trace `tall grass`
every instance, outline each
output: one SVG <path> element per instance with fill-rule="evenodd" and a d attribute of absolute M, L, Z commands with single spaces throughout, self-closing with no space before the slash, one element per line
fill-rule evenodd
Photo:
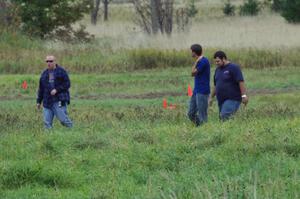
<path fill-rule="evenodd" d="M 67 68 L 73 73 L 91 73 L 122 72 L 142 69 L 191 66 L 193 63 L 189 50 L 190 44 L 187 43 L 186 50 L 164 50 L 144 48 L 134 49 L 120 49 L 114 50 L 110 43 L 103 41 L 99 41 L 93 44 L 62 44 L 50 42 L 46 42 L 30 39 L 17 33 L 11 33 L 3 32 L 0 42 L 1 51 L 0 54 L 1 59 L 0 64 L 0 73 L 40 73 L 45 66 L 44 59 L 47 54 L 54 54 L 57 58 L 59 63 Z M 241 67 L 252 68 L 261 68 L 281 66 L 299 66 L 299 60 L 300 48 L 291 48 L 275 50 L 250 48 L 234 49 L 225 49 L 223 51 L 227 52 L 229 59 L 241 65 Z M 205 55 L 213 62 L 212 58 L 214 53 L 219 48 L 204 48 Z"/>
<path fill-rule="evenodd" d="M 177 99 L 181 106 L 174 110 L 162 110 L 160 99 L 144 100 L 120 100 L 112 99 L 96 101 L 92 100 L 77 100 L 69 109 L 71 117 L 76 125 L 72 130 L 64 129 L 55 121 L 55 129 L 50 132 L 42 132 L 42 113 L 33 111 L 31 101 L 0 101 L 1 114 L 0 145 L 2 149 L 0 153 L 0 197 L 5 198 L 110 198 L 226 198 L 297 198 L 299 194 L 299 121 L 299 93 L 253 96 L 248 108 L 242 109 L 234 119 L 225 123 L 219 123 L 216 105 L 210 111 L 209 122 L 200 128 L 194 128 L 185 117 L 185 104 L 187 99 Z M 4 122 L 17 117 L 19 120 L 12 120 L 10 124 L 3 127 Z"/>
<path fill-rule="evenodd" d="M 114 7 L 112 12 L 126 13 L 125 17 L 119 18 L 117 14 L 112 14 L 110 22 L 105 23 L 101 22 L 95 26 L 91 25 L 88 18 L 81 22 L 87 26 L 87 30 L 93 34 L 98 38 L 108 37 L 113 38 L 112 42 L 115 49 L 124 48 L 142 48 L 169 49 L 185 49 L 188 44 L 195 43 L 199 43 L 208 48 L 220 47 L 221 48 L 254 48 L 267 49 L 294 48 L 300 46 L 300 42 L 297 35 L 300 35 L 300 25 L 289 24 L 278 14 L 273 13 L 266 8 L 260 15 L 253 17 L 244 17 L 238 16 L 228 17 L 224 16 L 222 9 L 223 5 L 222 1 L 202 1 L 196 5 L 199 11 L 195 18 L 190 20 L 188 28 L 183 32 L 177 30 L 177 26 L 175 22 L 172 36 L 170 37 L 163 35 L 150 36 L 144 33 L 140 27 L 134 22 L 134 18 L 139 18 L 132 10 L 130 14 L 131 6 L 118 5 Z M 242 1 L 234 2 L 238 6 Z M 176 8 L 181 6 L 176 3 Z"/>
<path fill-rule="evenodd" d="M 112 10 L 114 14 L 127 13 L 123 19 L 119 14 L 113 21 L 113 25 L 103 24 L 94 28 L 107 26 L 108 30 L 100 31 L 96 42 L 88 44 L 69 44 L 31 39 L 18 33 L 1 32 L 0 40 L 0 100 L 0 198 L 70 198 L 74 199 L 95 198 L 227 198 L 299 198 L 300 192 L 299 162 L 300 152 L 300 124 L 299 77 L 299 43 L 297 39 L 298 27 L 284 24 L 277 18 L 275 24 L 263 27 L 267 22 L 264 18 L 220 19 L 219 13 L 206 23 L 204 17 L 197 17 L 198 24 L 192 28 L 193 32 L 176 34 L 171 38 L 160 36 L 148 37 L 130 28 L 126 30 L 120 21 L 126 21 L 133 16 L 127 11 Z M 219 122 L 216 103 L 209 110 L 209 122 L 200 128 L 195 128 L 186 118 L 186 86 L 194 80 L 189 76 L 190 67 L 193 63 L 189 48 L 192 43 L 203 43 L 205 55 L 213 62 L 212 56 L 215 51 L 221 49 L 226 51 L 230 60 L 242 65 L 250 97 L 250 102 L 247 107 L 242 107 L 233 119 L 225 123 Z M 35 97 L 38 75 L 45 67 L 44 58 L 48 54 L 54 54 L 60 63 L 70 71 L 72 100 L 69 113 L 75 125 L 73 129 L 65 129 L 55 120 L 53 131 L 44 131 L 42 127 L 42 112 L 35 109 Z M 166 97 L 168 101 L 177 105 L 175 110 L 166 110 L 161 108 L 162 97 Z M 200 8 L 211 14 L 219 9 L 220 1 L 214 0 L 212 9 Z M 28 90 L 20 88 L 24 79 L 28 82 Z M 220 30 L 224 31 L 223 38 L 216 37 Z M 208 0 L 199 2 L 199 6 L 204 6 Z M 21 74 L 7 75 L 11 73 L 30 73 L 26 75 Z M 229 26 L 220 24 L 228 20 Z M 285 40 L 287 46 L 280 48 Z M 254 25 L 255 20 L 263 20 Z M 286 31 L 285 38 L 280 34 Z M 128 27 L 135 27 L 129 23 Z M 270 90 L 274 94 L 267 94 Z M 273 28 L 279 24 L 278 29 Z"/>
<path fill-rule="evenodd" d="M 205 55 L 213 62 L 212 58 L 214 51 L 221 49 L 226 51 L 230 59 L 243 67 L 254 68 L 260 68 L 282 66 L 299 66 L 300 60 L 300 41 L 298 37 L 300 30 L 299 26 L 285 23 L 282 17 L 266 10 L 260 15 L 256 17 L 224 17 L 222 11 L 222 1 L 216 0 L 214 1 L 202 1 L 196 4 L 199 9 L 197 16 L 191 21 L 190 28 L 183 32 L 178 32 L 174 23 L 174 32 L 171 37 L 160 35 L 151 36 L 147 35 L 139 28 L 135 22 L 136 15 L 131 4 L 110 4 L 110 17 L 108 22 L 101 21 L 95 26 L 90 24 L 90 16 L 86 17 L 81 23 L 87 26 L 87 30 L 97 37 L 92 43 L 69 44 L 53 41 L 42 41 L 38 39 L 31 39 L 19 33 L 12 33 L 1 30 L 0 41 L 0 73 L 39 73 L 44 67 L 44 57 L 48 54 L 57 55 L 59 63 L 66 67 L 73 73 L 93 73 L 122 72 L 142 69 L 191 66 L 193 61 L 190 57 L 189 46 L 194 43 L 200 43 L 204 48 Z M 182 1 L 177 1 L 175 8 L 183 6 Z M 239 0 L 232 2 L 237 5 L 243 2 Z"/>

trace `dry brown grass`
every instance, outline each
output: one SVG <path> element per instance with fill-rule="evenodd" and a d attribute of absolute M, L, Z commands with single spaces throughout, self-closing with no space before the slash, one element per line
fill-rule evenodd
<path fill-rule="evenodd" d="M 172 49 L 184 49 L 193 43 L 201 43 L 204 47 L 223 48 L 257 48 L 268 49 L 285 47 L 292 48 L 300 46 L 300 25 L 288 24 L 280 15 L 272 13 L 265 9 L 259 16 L 253 17 L 239 17 L 241 16 L 227 17 L 223 16 L 222 9 L 222 2 L 218 0 L 211 1 L 209 3 L 205 0 L 197 4 L 199 7 L 199 13 L 193 21 L 189 30 L 185 32 L 177 32 L 176 28 L 171 38 L 164 35 L 150 36 L 143 33 L 139 26 L 134 23 L 135 13 L 130 5 L 115 5 L 111 7 L 111 21 L 106 23 L 101 22 L 96 26 L 92 26 L 87 19 L 82 22 L 87 25 L 87 30 L 98 38 L 104 38 L 109 39 L 112 43 L 112 47 L 116 49 L 123 48 L 147 48 Z M 235 4 L 239 4 L 241 1 L 234 1 Z"/>

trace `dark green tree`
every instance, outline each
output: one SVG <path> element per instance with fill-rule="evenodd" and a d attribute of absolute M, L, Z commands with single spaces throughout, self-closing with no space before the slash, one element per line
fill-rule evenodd
<path fill-rule="evenodd" d="M 245 1 L 243 5 L 240 8 L 240 15 L 253 16 L 257 15 L 259 13 L 260 9 L 260 3 L 256 0 L 248 0 L 246 1 Z"/>
<path fill-rule="evenodd" d="M 272 3 L 271 7 L 273 11 L 278 12 L 282 11 L 285 1 L 286 0 L 273 0 Z"/>
<path fill-rule="evenodd" d="M 231 16 L 235 15 L 235 6 L 232 4 L 231 4 L 230 0 L 228 0 L 224 5 L 223 9 L 223 13 L 227 16 Z"/>
<path fill-rule="evenodd" d="M 52 33 L 57 30 L 65 29 L 72 32 L 71 24 L 79 20 L 87 13 L 91 11 L 93 3 L 91 0 L 13 0 L 14 4 L 15 2 L 19 8 L 19 14 L 21 18 L 22 22 L 22 30 L 23 30 L 33 36 L 38 36 L 42 38 Z"/>
<path fill-rule="evenodd" d="M 300 23 L 300 0 L 285 0 L 283 7 L 281 12 L 283 17 L 289 22 L 292 23 Z"/>
<path fill-rule="evenodd" d="M 198 11 L 195 4 L 195 0 L 189 0 L 187 11 L 188 16 L 191 17 L 195 17 L 198 12 Z"/>

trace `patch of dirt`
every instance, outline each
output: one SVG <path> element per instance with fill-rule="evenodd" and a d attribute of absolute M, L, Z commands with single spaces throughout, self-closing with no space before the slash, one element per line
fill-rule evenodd
<path fill-rule="evenodd" d="M 122 93 L 118 94 L 100 95 L 90 96 L 81 96 L 77 98 L 82 99 L 89 99 L 93 100 L 102 99 L 152 99 L 164 97 L 168 96 L 175 97 L 183 96 L 187 96 L 187 93 L 179 92 L 148 92 L 150 93 L 136 94 L 126 94 Z M 281 89 L 248 89 L 248 95 L 252 96 L 257 95 L 267 95 L 272 94 L 289 93 L 293 92 L 298 91 L 300 90 L 299 88 L 285 88 Z"/>
<path fill-rule="evenodd" d="M 80 99 L 89 99 L 93 100 L 102 99 L 151 99 L 160 98 L 166 96 L 173 96 L 175 97 L 180 96 L 185 96 L 180 92 L 148 92 L 150 93 L 136 94 L 123 94 L 125 93 L 115 94 L 101 95 L 89 96 L 89 95 L 77 97 Z"/>
<path fill-rule="evenodd" d="M 179 92 L 148 92 L 150 93 L 134 94 L 117 93 L 111 94 L 87 95 L 77 96 L 73 97 L 73 99 L 83 99 L 93 100 L 114 99 L 152 99 L 165 97 L 170 96 L 172 97 L 187 96 L 187 93 Z M 283 93 L 290 93 L 300 91 L 299 87 L 288 87 L 290 88 L 276 89 L 248 89 L 248 92 L 247 92 L 249 96 L 262 95 L 278 94 Z M 19 100 L 35 100 L 35 98 L 34 97 L 26 96 L 18 95 L 20 96 L 0 96 L 0 101 Z"/>

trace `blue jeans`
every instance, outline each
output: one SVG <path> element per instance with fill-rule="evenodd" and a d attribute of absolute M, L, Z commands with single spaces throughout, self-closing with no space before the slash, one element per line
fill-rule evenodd
<path fill-rule="evenodd" d="M 192 95 L 189 106 L 188 115 L 189 119 L 197 125 L 195 126 L 198 126 L 205 122 L 207 122 L 207 117 L 208 103 L 208 99 L 209 95 L 206 95 L 198 93 Z"/>
<path fill-rule="evenodd" d="M 55 102 L 50 109 L 45 107 L 43 108 L 44 122 L 45 128 L 49 129 L 52 128 L 53 120 L 54 116 L 56 116 L 61 123 L 63 125 L 70 128 L 71 127 L 73 126 L 72 121 L 69 119 L 67 111 L 67 106 L 65 105 L 61 106 L 60 107 L 58 102 Z"/>
<path fill-rule="evenodd" d="M 220 119 L 224 121 L 227 120 L 238 110 L 241 103 L 240 101 L 232 100 L 227 100 L 225 101 L 221 104 L 219 104 Z"/>

